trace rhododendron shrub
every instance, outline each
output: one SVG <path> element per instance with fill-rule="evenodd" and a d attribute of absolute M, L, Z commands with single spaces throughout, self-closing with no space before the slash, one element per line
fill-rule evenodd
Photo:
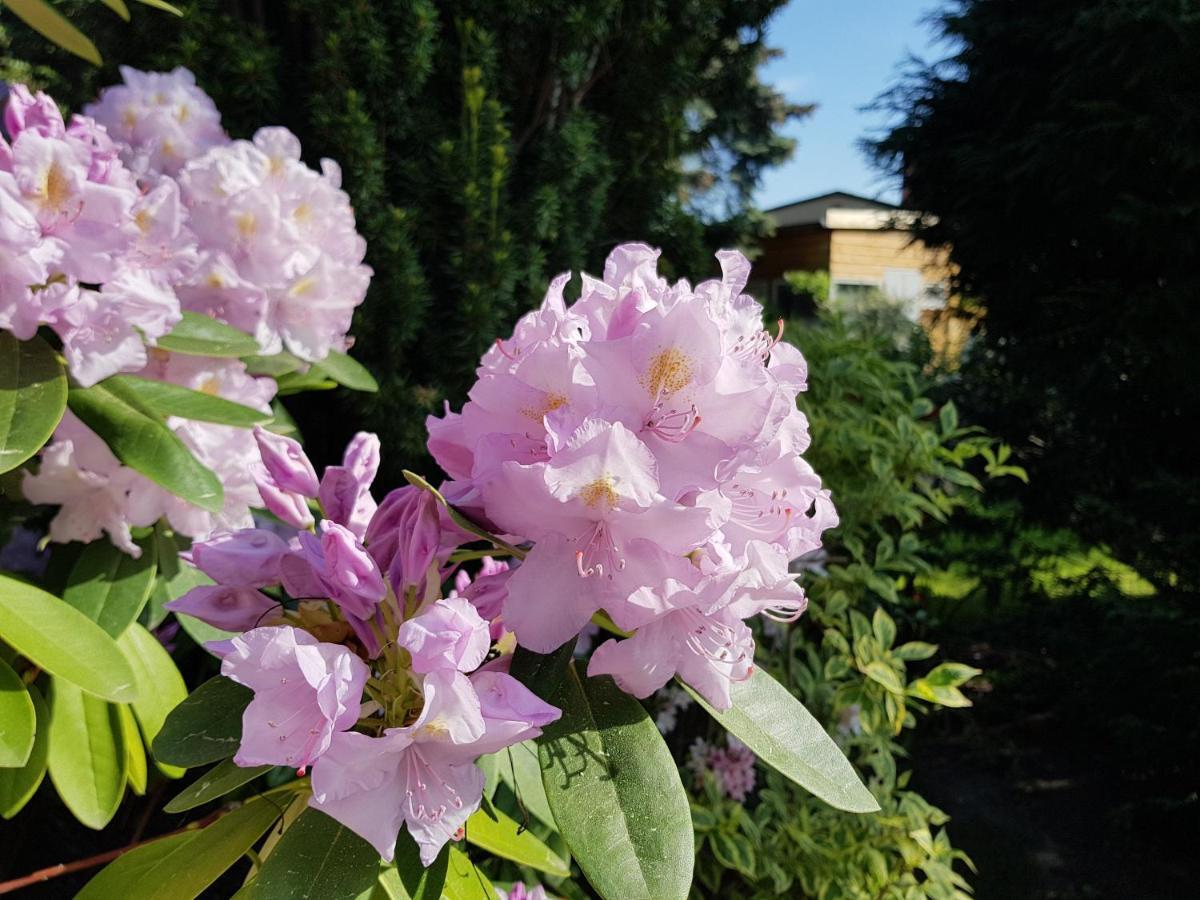
<path fill-rule="evenodd" d="M 179 553 L 190 541 L 250 526 L 276 503 L 270 455 L 290 421 L 275 400 L 278 394 L 347 379 L 369 389 L 371 379 L 346 356 L 352 310 L 363 299 L 370 273 L 336 164 L 326 159 L 318 172 L 301 163 L 299 143 L 284 128 L 262 128 L 248 141 L 234 141 L 221 129 L 219 111 L 186 70 L 146 74 L 124 68 L 124 84 L 106 91 L 84 114 L 65 119 L 52 97 L 12 84 L 0 117 L 0 473 L 4 474 L 1 519 L 18 541 L 3 552 L 4 566 L 21 578 L 0 577 L 0 688 L 15 699 L 0 710 L 0 815 L 11 818 L 30 800 L 47 771 L 66 806 L 85 825 L 99 829 L 112 819 L 128 787 L 139 794 L 147 790 L 147 752 L 168 710 L 187 695 L 181 675 L 164 647 L 180 624 L 198 641 L 213 629 L 185 613 L 169 624 L 166 603 L 211 579 L 182 565 Z"/>

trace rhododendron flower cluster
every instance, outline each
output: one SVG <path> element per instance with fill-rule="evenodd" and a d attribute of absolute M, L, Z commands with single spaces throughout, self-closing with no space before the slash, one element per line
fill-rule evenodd
<path fill-rule="evenodd" d="M 85 388 L 119 371 L 179 384 L 266 411 L 277 387 L 271 378 L 250 376 L 240 361 L 171 354 L 154 346 L 188 311 L 208 315 L 252 335 L 265 355 L 286 348 L 306 361 L 319 361 L 332 350 L 346 350 L 353 310 L 364 298 L 372 271 L 362 263 L 365 251 L 336 163 L 324 159 L 319 173 L 300 162 L 300 142 L 284 128 L 261 128 L 251 141 L 233 141 L 222 131 L 218 109 L 186 69 L 154 74 L 122 67 L 123 84 L 105 90 L 98 101 L 66 125 L 53 99 L 17 84 L 10 91 L 0 143 L 0 327 L 29 340 L 43 324 L 59 336 L 72 378 Z M 137 555 L 129 527 L 150 525 L 164 515 L 176 531 L 193 536 L 250 525 L 250 508 L 271 504 L 253 477 L 261 470 L 259 445 L 247 430 L 181 419 L 168 422 L 197 458 L 216 473 L 225 490 L 225 508 L 215 515 L 185 503 L 121 464 L 89 429 L 68 413 L 24 489 L 30 501 L 62 505 L 50 531 L 53 541 L 92 541 L 106 531 L 118 547 Z"/>
<path fill-rule="evenodd" d="M 492 560 L 474 583 L 459 570 L 455 550 L 476 537 L 452 525 L 431 494 L 415 487 L 398 488 L 376 505 L 370 490 L 380 460 L 376 437 L 361 433 L 348 445 L 342 465 L 328 468 L 319 479 L 298 444 L 264 434 L 263 471 L 287 502 L 317 498 L 325 517 L 288 541 L 271 531 L 253 528 L 220 534 L 194 544 L 190 561 L 216 583 L 194 589 L 168 606 L 238 635 L 208 646 L 222 658 L 222 674 L 255 692 L 243 716 L 243 734 L 234 762 L 240 766 L 279 765 L 312 771 L 311 803 L 366 839 L 390 861 L 402 826 L 408 829 L 428 866 L 480 806 L 484 780 L 477 758 L 534 737 L 561 715 L 507 673 L 511 656 L 495 654 L 491 615 L 508 573 Z M 442 584 L 454 577 L 458 588 L 443 595 Z"/>
<path fill-rule="evenodd" d="M 756 782 L 755 764 L 756 758 L 753 752 L 734 736 L 726 734 L 726 746 L 709 742 L 699 737 L 690 745 L 687 766 L 692 772 L 699 787 L 707 773 L 712 775 L 719 790 L 732 800 L 743 802 L 754 789 Z"/>
<path fill-rule="evenodd" d="M 584 274 L 580 298 L 569 307 L 563 300 L 569 274 L 554 279 L 543 303 L 486 354 L 463 412 L 429 418 L 429 449 L 451 478 L 443 490 L 450 500 L 514 542 L 533 542 L 527 557 L 508 580 L 501 618 L 522 646 L 548 653 L 574 636 L 601 610 L 630 638 L 605 642 L 591 655 L 589 674 L 611 674 L 624 690 L 644 698 L 678 675 L 719 708 L 731 706 L 730 685 L 752 674 L 754 641 L 746 619 L 761 614 L 790 620 L 803 611 L 805 598 L 788 571 L 789 561 L 819 547 L 821 532 L 837 523 L 828 492 L 801 455 L 809 441 L 806 419 L 795 404 L 805 385 L 807 368 L 798 350 L 763 329 L 761 306 L 744 292 L 750 263 L 737 251 L 720 252 L 720 280 L 669 283 L 656 273 L 658 251 L 642 244 L 618 246 L 607 259 L 603 281 Z"/>

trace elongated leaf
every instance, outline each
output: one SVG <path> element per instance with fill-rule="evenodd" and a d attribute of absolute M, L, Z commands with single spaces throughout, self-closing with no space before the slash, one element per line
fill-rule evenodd
<path fill-rule="evenodd" d="M 31 685 L 27 689 L 35 710 L 36 720 L 34 745 L 26 762 L 21 768 L 0 768 L 0 817 L 10 819 L 18 813 L 34 795 L 43 780 L 46 771 L 49 742 L 50 716 L 49 709 L 36 687 Z"/>
<path fill-rule="evenodd" d="M 183 812 L 219 798 L 240 787 L 271 770 L 274 766 L 268 765 L 246 768 L 239 767 L 230 760 L 224 760 L 198 778 L 195 782 L 172 799 L 164 808 L 166 812 L 173 813 Z"/>
<path fill-rule="evenodd" d="M 179 323 L 167 334 L 157 340 L 157 346 L 180 354 L 228 358 L 252 355 L 258 353 L 258 345 L 254 338 L 232 327 L 207 316 L 185 310 Z"/>
<path fill-rule="evenodd" d="M 6 662 L 0 661 L 0 767 L 20 768 L 25 765 L 33 749 L 36 731 L 36 712 L 33 701 L 23 681 Z"/>
<path fill-rule="evenodd" d="M 118 640 L 118 645 L 133 671 L 138 693 L 131 706 L 148 746 L 152 746 L 170 712 L 187 698 L 187 691 L 183 679 L 169 653 L 155 637 L 136 622 Z M 156 766 L 170 778 L 182 777 L 183 770 L 156 759 Z"/>
<path fill-rule="evenodd" d="M 187 419 L 246 428 L 272 420 L 272 414 L 210 394 L 166 382 L 152 380 L 132 375 L 117 375 L 105 380 L 104 384 L 111 386 L 115 384 L 136 396 L 142 404 L 162 416 L 174 416 Z"/>
<path fill-rule="evenodd" d="M 145 794 L 148 776 L 145 748 L 139 733 L 136 721 L 130 708 L 126 705 L 117 705 L 122 733 L 122 739 L 125 746 L 127 763 L 127 782 L 134 793 L 140 796 Z"/>
<path fill-rule="evenodd" d="M 520 826 L 500 810 L 494 810 L 495 820 L 482 810 L 473 814 L 466 824 L 466 840 L 500 857 L 554 876 L 565 877 L 570 873 L 570 866 L 550 849 L 530 831 L 521 831 Z"/>
<path fill-rule="evenodd" d="M 119 707 L 84 693 L 77 686 L 57 678 L 53 684 L 51 703 L 50 741 L 48 765 L 51 780 L 64 803 L 81 823 L 96 830 L 102 829 L 112 819 L 123 796 L 128 764 Z"/>
<path fill-rule="evenodd" d="M 319 370 L 338 383 L 354 390 L 366 392 L 377 392 L 379 388 L 377 381 L 363 365 L 347 355 L 337 351 L 330 351 L 326 358 L 317 363 L 313 364 L 313 368 Z"/>
<path fill-rule="evenodd" d="M 194 900 L 249 850 L 280 816 L 280 809 L 268 798 L 254 800 L 223 816 L 205 828 L 170 836 L 138 848 L 119 857 L 96 875 L 76 896 L 76 900 Z"/>
<path fill-rule="evenodd" d="M 123 387 L 102 382 L 89 388 L 71 387 L 67 402 L 73 412 L 105 441 L 118 459 L 173 494 L 210 512 L 218 512 L 224 507 L 223 489 L 215 474 L 201 464 L 174 433 Z"/>
<path fill-rule="evenodd" d="M 0 331 L 0 473 L 7 472 L 28 460 L 48 441 L 61 419 L 66 406 L 67 380 L 63 366 L 52 349 L 38 337 L 28 341 L 19 341 L 6 331 Z"/>
<path fill-rule="evenodd" d="M 445 900 L 494 900 L 497 896 L 495 889 L 485 875 L 476 868 L 465 854 L 455 846 L 449 846 L 447 872 L 442 895 Z"/>
<path fill-rule="evenodd" d="M 241 742 L 242 714 L 254 695 L 251 690 L 222 676 L 216 676 L 198 687 L 169 714 L 153 743 L 154 756 L 160 761 L 187 768 L 216 762 L 233 756 Z"/>
<path fill-rule="evenodd" d="M 95 541 L 87 545 L 71 570 L 62 599 L 93 620 L 111 636 L 117 638 L 137 618 L 149 597 L 154 584 L 156 565 L 155 542 L 150 538 L 137 542 L 143 553 L 136 559 L 104 541 Z"/>
<path fill-rule="evenodd" d="M 762 669 L 756 669 L 750 679 L 732 685 L 732 708 L 718 712 L 704 698 L 685 685 L 688 691 L 719 723 L 743 742 L 764 762 L 832 806 L 849 812 L 866 813 L 878 811 L 880 807 L 836 744 L 820 724 L 799 701 Z"/>
<path fill-rule="evenodd" d="M 130 702 L 137 696 L 133 672 L 114 640 L 86 616 L 59 598 L 18 580 L 0 574 L 0 633 L 9 645 L 47 671 L 97 696 L 117 702 Z"/>
<path fill-rule="evenodd" d="M 555 823 L 549 805 L 542 782 L 536 744 L 532 740 L 511 747 L 496 754 L 498 775 L 508 786 L 526 809 L 545 824 L 553 827 Z"/>
<path fill-rule="evenodd" d="M 182 596 L 194 587 L 214 583 L 196 567 L 183 563 L 179 558 L 179 553 L 188 547 L 188 542 L 181 543 L 180 538 L 160 523 L 155 530 L 157 569 L 156 581 L 152 593 L 145 624 L 152 629 L 158 626 L 169 613 L 164 607 L 166 603 Z"/>
<path fill-rule="evenodd" d="M 184 12 L 164 0 L 136 0 L 136 2 L 170 13 L 176 16 L 182 17 Z"/>
<path fill-rule="evenodd" d="M 403 827 L 398 836 L 395 853 L 395 871 L 410 900 L 440 900 L 443 895 L 443 888 L 447 877 L 449 848 L 445 845 L 431 865 L 427 867 L 422 865 L 417 844 L 409 833 L 407 827 Z"/>
<path fill-rule="evenodd" d="M 235 895 L 240 900 L 353 900 L 374 884 L 378 877 L 379 854 L 366 841 L 322 812 L 311 808 L 305 810 L 284 834 L 253 880 Z"/>
<path fill-rule="evenodd" d="M 112 10 L 126 22 L 130 21 L 130 12 L 123 0 L 102 0 L 105 6 Z"/>
<path fill-rule="evenodd" d="M 688 799 L 667 746 L 641 704 L 618 689 L 610 677 L 581 679 L 572 664 L 551 702 L 563 709 L 562 719 L 548 727 L 538 743 L 544 786 L 557 827 L 590 883 L 607 900 L 633 897 L 686 899 L 691 884 L 694 857 L 693 836 Z"/>
<path fill-rule="evenodd" d="M 53 43 L 97 66 L 102 64 L 101 56 L 93 43 L 67 20 L 42 0 L 3 0 L 3 4 L 28 25 Z"/>
<path fill-rule="evenodd" d="M 243 361 L 249 374 L 256 375 L 266 375 L 276 378 L 299 370 L 307 365 L 303 360 L 285 351 L 268 356 L 255 355 L 244 357 Z"/>

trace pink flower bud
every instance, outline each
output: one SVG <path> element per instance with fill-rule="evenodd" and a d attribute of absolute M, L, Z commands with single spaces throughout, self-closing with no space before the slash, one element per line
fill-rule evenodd
<path fill-rule="evenodd" d="M 436 501 L 430 493 L 414 486 L 407 486 L 393 491 L 386 497 L 367 529 L 366 540 L 376 561 L 386 570 L 389 581 L 398 594 L 410 588 L 420 588 L 437 555 L 441 540 L 441 529 Z"/>
<path fill-rule="evenodd" d="M 259 591 L 250 587 L 211 585 L 203 585 L 193 589 L 182 596 L 165 604 L 165 608 L 194 617 L 212 626 L 226 631 L 241 632 L 253 629 L 268 622 L 272 613 L 280 609 L 279 604 Z"/>
<path fill-rule="evenodd" d="M 484 661 L 491 643 L 487 624 L 465 598 L 442 598 L 419 615 L 403 623 L 398 630 L 397 643 L 411 653 L 413 671 L 423 674 L 439 670 L 473 671 Z"/>
<path fill-rule="evenodd" d="M 204 541 L 193 543 L 191 554 L 193 564 L 219 584 L 235 586 L 262 587 L 280 583 L 279 570 L 280 558 L 288 549 L 287 544 L 272 532 L 262 529 L 245 529 L 236 532 L 221 534 Z"/>
<path fill-rule="evenodd" d="M 307 529 L 315 523 L 304 496 L 281 489 L 262 462 L 251 465 L 251 474 L 262 498 L 264 507 L 287 524 L 300 529 Z"/>
<path fill-rule="evenodd" d="M 288 437 L 267 431 L 260 426 L 255 426 L 254 434 L 266 470 L 280 489 L 308 497 L 317 497 L 319 484 L 314 468 L 298 442 Z"/>
<path fill-rule="evenodd" d="M 329 597 L 351 615 L 365 620 L 371 617 L 387 591 L 382 575 L 375 561 L 349 530 L 328 520 L 323 520 L 320 525 L 321 533 L 319 537 L 306 533 L 299 535 L 303 553 L 312 566 L 313 572 Z"/>

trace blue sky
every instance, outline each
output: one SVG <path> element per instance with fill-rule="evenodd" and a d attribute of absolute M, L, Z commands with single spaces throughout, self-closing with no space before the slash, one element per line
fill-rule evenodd
<path fill-rule="evenodd" d="M 790 125 L 785 132 L 799 141 L 792 161 L 766 174 L 756 198 L 762 209 L 833 190 L 843 190 L 896 202 L 899 188 L 870 167 L 856 142 L 886 121 L 884 115 L 860 110 L 894 82 L 899 66 L 911 53 L 923 58 L 938 58 L 940 47 L 924 17 L 939 6 L 938 0 L 793 0 L 770 23 L 768 44 L 783 51 L 783 55 L 763 68 L 762 80 L 773 84 L 794 102 L 818 104 L 814 114 Z"/>

